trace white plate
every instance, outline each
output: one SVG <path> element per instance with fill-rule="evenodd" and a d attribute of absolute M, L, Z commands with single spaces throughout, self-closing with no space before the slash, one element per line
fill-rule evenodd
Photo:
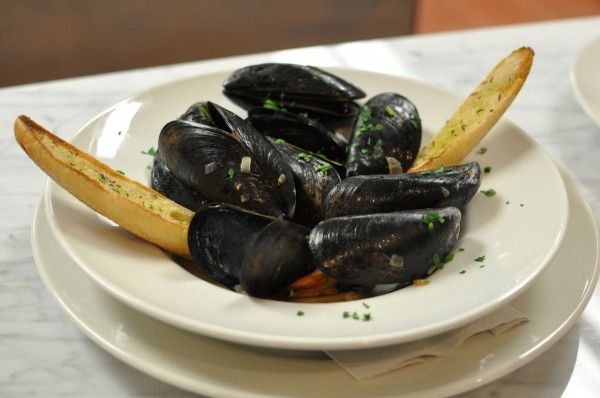
<path fill-rule="evenodd" d="M 598 277 L 598 235 L 592 211 L 570 177 L 565 176 L 571 203 L 569 224 L 564 241 L 553 260 L 531 287 L 510 304 L 529 316 L 531 321 L 501 336 L 480 335 L 470 339 L 449 357 L 432 360 L 366 381 L 357 382 L 322 353 L 282 351 L 259 349 L 217 341 L 168 326 L 129 308 L 105 293 L 78 267 L 56 241 L 48 226 L 42 203 L 38 209 L 32 231 L 33 254 L 40 274 L 48 289 L 67 313 L 90 338 L 121 360 L 161 380 L 193 392 L 222 397 L 344 397 L 360 396 L 379 397 L 423 397 L 446 396 L 476 388 L 508 373 L 530 361 L 552 345 L 571 327 L 583 310 L 593 291 Z"/>
<path fill-rule="evenodd" d="M 115 297 L 145 313 L 173 325 L 220 339 L 253 345 L 295 349 L 352 349 L 396 343 L 431 335 L 457 327 L 497 308 L 527 287 L 554 254 L 565 231 L 568 207 L 565 188 L 556 167 L 540 147 L 514 124 L 503 119 L 483 144 L 489 151 L 484 155 L 473 154 L 469 159 L 493 166 L 492 172 L 484 176 L 482 189 L 494 188 L 498 193 L 494 198 L 478 194 L 468 206 L 463 225 L 463 233 L 458 246 L 466 248 L 441 272 L 435 273 L 426 287 L 412 287 L 363 301 L 370 307 L 372 322 L 357 322 L 342 318 L 343 311 L 366 313 L 361 302 L 325 304 L 299 304 L 253 299 L 199 280 L 175 264 L 159 249 L 127 233 L 90 210 L 51 181 L 46 192 L 47 209 L 50 225 L 63 247 L 90 276 Z M 183 112 L 189 104 L 201 98 L 228 103 L 221 93 L 221 85 L 229 71 L 200 76 L 160 86 L 116 105 L 92 120 L 72 139 L 75 144 L 137 180 L 148 181 L 150 157 L 140 152 L 156 145 L 158 133 L 163 124 Z M 424 141 L 428 140 L 429 132 L 442 124 L 460 102 L 459 98 L 421 83 L 393 76 L 341 69 L 335 72 L 373 94 L 384 91 L 397 91 L 412 99 L 419 108 L 426 132 Z M 482 255 L 486 256 L 484 269 L 473 259 Z M 305 316 L 296 316 L 301 309 Z"/>
<path fill-rule="evenodd" d="M 571 80 L 574 91 L 579 102 L 588 115 L 593 119 L 598 126 L 600 126 L 600 36 L 586 45 L 578 54 L 571 72 Z"/>

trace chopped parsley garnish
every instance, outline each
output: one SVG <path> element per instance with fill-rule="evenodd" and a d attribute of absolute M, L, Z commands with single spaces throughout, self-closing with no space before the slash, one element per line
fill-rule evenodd
<path fill-rule="evenodd" d="M 359 138 L 363 133 L 370 132 L 376 132 L 380 131 L 385 127 L 381 124 L 377 123 L 379 124 L 374 125 L 370 122 L 372 113 L 371 109 L 367 106 L 362 106 L 357 123 L 358 129 L 356 134 Z"/>
<path fill-rule="evenodd" d="M 480 147 L 478 151 L 477 150 L 477 154 L 483 155 L 484 154 L 487 152 L 487 148 L 485 147 Z"/>
<path fill-rule="evenodd" d="M 208 121 L 213 122 L 213 121 L 212 117 L 207 108 L 204 104 L 202 104 L 198 106 L 199 113 L 200 112 Z"/>
<path fill-rule="evenodd" d="M 359 314 L 358 316 L 357 312 L 353 312 L 352 315 L 352 319 L 358 320 L 359 318 Z"/>
<path fill-rule="evenodd" d="M 330 164 L 326 163 L 317 168 L 317 171 L 321 173 L 323 175 L 327 175 L 332 168 L 332 167 Z"/>
<path fill-rule="evenodd" d="M 449 252 L 444 259 L 444 263 L 447 263 L 453 260 L 455 255 L 455 253 L 451 252 Z"/>
<path fill-rule="evenodd" d="M 125 172 L 121 170 L 116 170 L 116 172 L 122 175 L 125 175 Z"/>
<path fill-rule="evenodd" d="M 362 320 L 365 321 L 370 321 L 371 319 L 371 314 L 369 313 L 364 313 L 363 316 Z"/>
<path fill-rule="evenodd" d="M 505 203 L 506 205 L 510 204 L 510 201 L 506 201 Z"/>
<path fill-rule="evenodd" d="M 299 310 L 300 311 L 297 311 L 296 315 L 299 316 L 303 316 L 305 313 L 303 311 Z"/>
<path fill-rule="evenodd" d="M 279 145 L 284 144 L 285 142 L 285 140 L 280 138 L 279 138 L 275 140 L 275 143 Z"/>
<path fill-rule="evenodd" d="M 370 307 L 369 305 L 363 302 L 362 304 L 364 308 L 365 307 L 367 309 L 371 308 Z"/>
<path fill-rule="evenodd" d="M 149 170 L 150 170 L 153 168 L 149 165 L 148 165 L 145 167 Z"/>
<path fill-rule="evenodd" d="M 375 143 L 373 147 L 375 151 L 376 150 L 381 149 L 383 145 L 383 141 L 380 139 L 378 139 Z"/>
<path fill-rule="evenodd" d="M 433 257 L 433 266 L 438 269 L 443 269 L 444 267 L 444 266 L 437 253 L 435 253 Z"/>
<path fill-rule="evenodd" d="M 491 197 L 496 195 L 496 191 L 493 189 L 489 189 L 487 190 L 481 190 L 480 192 L 486 196 L 487 197 Z"/>
<path fill-rule="evenodd" d="M 492 168 L 491 166 L 488 166 L 484 167 L 484 172 L 486 173 L 490 173 L 490 172 Z"/>
<path fill-rule="evenodd" d="M 355 155 L 354 157 L 353 155 L 349 157 L 348 160 L 348 164 L 352 164 L 357 162 L 355 161 L 357 161 Z"/>
<path fill-rule="evenodd" d="M 457 251 L 459 252 L 463 252 L 465 249 L 461 247 L 462 248 L 458 248 Z"/>
<path fill-rule="evenodd" d="M 465 274 L 466 272 L 466 270 L 463 270 L 458 273 L 460 274 Z"/>
<path fill-rule="evenodd" d="M 270 99 L 265 99 L 263 103 L 263 108 L 280 111 L 286 111 L 286 109 L 281 106 L 277 101 Z"/>
<path fill-rule="evenodd" d="M 345 319 L 350 317 L 350 313 L 348 311 L 344 311 L 343 314 L 343 318 Z"/>
<path fill-rule="evenodd" d="M 482 262 L 484 261 L 486 256 L 485 255 L 481 255 L 483 256 L 480 256 L 476 258 L 475 259 L 474 261 L 478 262 Z"/>
<path fill-rule="evenodd" d="M 387 105 L 384 110 L 387 116 L 390 117 L 396 117 L 397 115 L 396 113 L 390 105 Z"/>
<path fill-rule="evenodd" d="M 235 170 L 233 168 L 229 168 L 227 174 L 228 178 L 233 178 L 235 174 Z"/>
<path fill-rule="evenodd" d="M 297 158 L 306 162 L 310 162 L 312 160 L 313 156 L 309 154 L 304 152 L 301 152 L 296 155 Z"/>
<path fill-rule="evenodd" d="M 429 230 L 433 230 L 434 228 L 434 223 L 437 222 L 442 225 L 445 221 L 443 217 L 438 214 L 439 213 L 432 211 L 434 212 L 429 212 L 424 215 L 423 217 L 423 221 L 426 226 L 427 224 L 427 226 Z"/>
<path fill-rule="evenodd" d="M 361 154 L 367 155 L 369 151 L 368 150 L 367 148 L 364 148 L 360 150 Z"/>
<path fill-rule="evenodd" d="M 156 150 L 152 147 L 151 147 L 146 151 L 141 151 L 142 154 L 150 155 L 151 156 L 155 156 L 156 154 Z"/>
<path fill-rule="evenodd" d="M 520 207 L 524 207 L 524 204 L 522 203 L 520 203 Z"/>

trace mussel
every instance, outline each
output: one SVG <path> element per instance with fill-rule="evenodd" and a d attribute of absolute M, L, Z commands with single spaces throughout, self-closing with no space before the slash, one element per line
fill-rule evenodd
<path fill-rule="evenodd" d="M 350 177 L 342 181 L 329 192 L 323 207 L 324 218 L 329 218 L 350 215 L 381 213 L 412 209 L 425 208 L 453 207 L 462 208 L 466 205 L 477 191 L 481 182 L 481 173 L 479 164 L 475 162 L 462 165 L 446 167 L 435 170 L 418 173 L 383 175 L 367 175 Z"/>
<path fill-rule="evenodd" d="M 284 110 L 262 108 L 253 108 L 249 110 L 247 120 L 262 133 L 269 136 L 282 139 L 307 151 L 322 154 L 329 159 L 340 162 L 344 162 L 346 157 L 347 141 L 340 135 L 331 131 L 322 124 L 305 116 L 299 116 Z"/>
<path fill-rule="evenodd" d="M 241 268 L 240 283 L 242 290 L 252 296 L 265 298 L 272 296 L 297 279 L 307 274 L 315 269 L 315 264 L 306 239 L 310 230 L 292 222 L 281 220 L 277 220 L 272 222 L 261 231 L 252 241 L 247 248 Z"/>
<path fill-rule="evenodd" d="M 280 154 L 260 132 L 232 112 L 208 101 L 207 108 L 216 127 L 180 120 L 169 122 L 163 128 L 159 137 L 159 152 L 166 165 L 176 178 L 193 190 L 197 191 L 211 201 L 234 204 L 273 217 L 293 217 L 296 203 L 296 196 L 293 176 L 289 166 Z"/>
<path fill-rule="evenodd" d="M 280 139 L 277 140 L 270 138 L 275 147 L 280 151 L 284 158 L 291 168 L 296 188 L 297 198 L 297 205 L 295 214 L 293 220 L 303 225 L 312 227 L 321 221 L 323 204 L 330 190 L 340 183 L 341 179 L 335 168 L 329 163 L 310 152 L 304 151 Z"/>
<path fill-rule="evenodd" d="M 289 110 L 297 113 L 308 112 L 309 117 L 332 116 L 344 118 L 353 118 L 357 114 L 358 106 L 352 101 L 364 97 L 365 93 L 357 87 L 338 77 L 315 67 L 291 64 L 273 63 L 267 63 L 245 67 L 237 70 L 232 73 L 224 84 L 224 94 L 234 102 L 245 109 L 262 106 L 265 100 L 272 100 L 276 101 Z"/>
<path fill-rule="evenodd" d="M 346 176 L 370 174 L 392 174 L 408 170 L 412 164 L 418 152 L 421 141 L 421 123 L 417 109 L 411 101 L 401 95 L 393 93 L 383 93 L 372 98 L 361 108 L 359 116 L 355 124 L 349 145 L 348 156 L 346 162 Z"/>
<path fill-rule="evenodd" d="M 177 179 L 170 171 L 160 156 L 160 151 L 154 157 L 151 175 L 151 187 L 160 193 L 183 206 L 195 211 L 208 203 L 208 200 L 199 193 L 188 187 Z"/>
<path fill-rule="evenodd" d="M 193 104 L 188 108 L 184 114 L 179 117 L 179 120 L 184 120 L 192 122 L 211 126 L 216 127 L 213 120 L 210 112 L 208 108 L 207 102 L 202 101 Z"/>
<path fill-rule="evenodd" d="M 309 245 L 319 269 L 340 282 L 365 286 L 396 283 L 402 285 L 410 284 L 413 280 L 426 277 L 430 272 L 443 265 L 444 260 L 456 243 L 459 236 L 461 213 L 457 208 L 449 208 L 414 210 L 381 214 L 350 216 L 329 219 L 321 222 L 310 232 Z"/>
<path fill-rule="evenodd" d="M 207 206 L 197 211 L 190 224 L 188 235 L 188 244 L 192 258 L 197 265 L 202 268 L 217 281 L 230 288 L 238 284 L 242 264 L 248 245 L 260 231 L 274 219 L 254 212 L 247 211 L 230 205 L 217 204 Z"/>

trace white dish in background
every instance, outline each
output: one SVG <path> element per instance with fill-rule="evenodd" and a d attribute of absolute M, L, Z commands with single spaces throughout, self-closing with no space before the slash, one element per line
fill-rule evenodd
<path fill-rule="evenodd" d="M 598 37 L 586 45 L 578 54 L 571 71 L 571 81 L 576 97 L 580 104 L 586 112 L 599 127 L 600 125 L 600 37 Z"/>
<path fill-rule="evenodd" d="M 482 144 L 489 149 L 485 155 L 473 154 L 468 158 L 493 167 L 492 172 L 483 176 L 482 189 L 495 188 L 497 195 L 489 198 L 478 193 L 468 206 L 463 221 L 463 232 L 458 246 L 464 248 L 445 269 L 430 276 L 431 283 L 423 288 L 413 286 L 388 294 L 364 300 L 373 318 L 372 322 L 354 322 L 341 317 L 344 311 L 365 312 L 361 301 L 329 304 L 299 304 L 249 298 L 198 279 L 179 267 L 157 248 L 131 235 L 90 210 L 54 183 L 49 182 L 46 192 L 47 213 L 50 225 L 59 242 L 88 275 L 115 297 L 146 314 L 178 327 L 228 341 L 267 347 L 297 349 L 356 349 L 403 342 L 429 336 L 457 327 L 494 310 L 514 297 L 529 285 L 553 256 L 563 236 L 567 221 L 568 203 L 564 186 L 558 170 L 540 147 L 513 123 L 502 119 Z M 160 86 L 113 106 L 89 122 L 72 140 L 76 145 L 138 181 L 148 181 L 151 158 L 140 152 L 156 145 L 159 130 L 166 122 L 178 116 L 192 103 L 202 99 L 230 106 L 221 93 L 221 84 L 230 72 L 221 72 L 194 77 Z M 462 100 L 458 97 L 425 84 L 399 77 L 352 70 L 334 69 L 335 73 L 364 89 L 370 95 L 385 91 L 396 91 L 410 98 L 418 107 L 425 129 L 423 142 L 427 142 L 433 130 L 440 126 Z M 473 259 L 485 254 L 484 269 Z M 301 309 L 305 316 L 296 316 Z"/>
<path fill-rule="evenodd" d="M 449 357 L 434 359 L 365 381 L 358 382 L 322 353 L 259 349 L 222 342 L 174 328 L 131 309 L 108 295 L 80 269 L 58 243 L 49 226 L 42 201 L 37 211 L 32 230 L 33 253 L 40 275 L 49 291 L 82 331 L 102 347 L 126 363 L 163 381 L 187 390 L 212 396 L 237 397 L 331 397 L 369 396 L 374 398 L 391 397 L 428 397 L 452 395 L 482 386 L 520 367 L 543 352 L 564 335 L 578 318 L 593 293 L 598 276 L 598 234 L 593 214 L 582 193 L 569 176 L 564 175 L 571 201 L 570 220 L 563 243 L 546 269 L 524 293 L 510 304 L 529 316 L 531 321 L 500 336 L 484 334 L 471 338 Z"/>

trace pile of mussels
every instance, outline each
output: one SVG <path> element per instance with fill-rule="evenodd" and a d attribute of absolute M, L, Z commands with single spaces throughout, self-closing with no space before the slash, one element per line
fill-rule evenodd
<path fill-rule="evenodd" d="M 338 77 L 314 67 L 286 64 L 262 64 L 242 68 L 232 73 L 224 84 L 224 95 L 249 112 L 245 120 L 215 103 L 201 102 L 192 105 L 179 119 L 167 123 L 161 130 L 151 178 L 153 188 L 196 213 L 190 225 L 188 241 L 194 262 L 215 280 L 231 289 L 239 285 L 249 296 L 275 297 L 292 282 L 317 268 L 346 288 L 367 290 L 381 284 L 394 284 L 401 287 L 428 276 L 453 248 L 458 239 L 462 209 L 477 191 L 481 178 L 479 164 L 472 163 L 419 173 L 402 173 L 410 168 L 421 144 L 421 123 L 415 104 L 399 94 L 385 93 L 377 95 L 361 106 L 354 101 L 366 96 L 363 91 Z M 339 133 L 351 129 L 349 140 Z"/>

